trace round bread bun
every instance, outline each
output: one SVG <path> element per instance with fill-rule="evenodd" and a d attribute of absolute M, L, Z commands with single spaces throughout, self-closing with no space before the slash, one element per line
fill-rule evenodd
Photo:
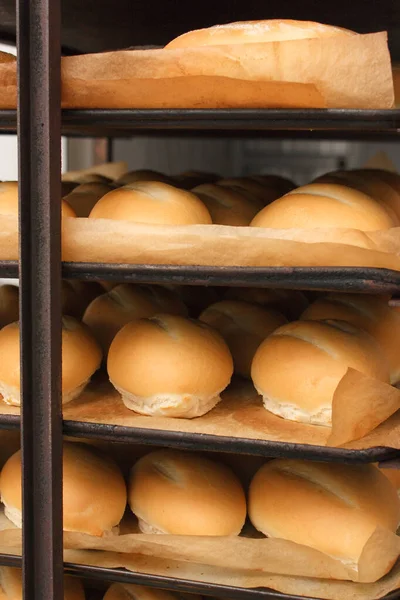
<path fill-rule="evenodd" d="M 128 184 L 139 182 L 159 182 L 171 185 L 174 185 L 173 179 L 167 176 L 162 173 L 156 171 L 143 169 L 144 170 L 136 170 L 125 173 L 116 180 L 116 184 L 124 186 Z"/>
<path fill-rule="evenodd" d="M 262 208 L 262 204 L 256 200 L 251 201 L 241 193 L 236 190 L 226 187 L 213 184 L 203 184 L 192 189 L 192 193 L 196 194 L 207 208 L 211 216 L 212 222 L 215 224 L 235 226 L 248 226 L 257 213 Z"/>
<path fill-rule="evenodd" d="M 210 411 L 220 400 L 220 394 L 229 384 L 233 371 L 232 357 L 226 344 L 220 334 L 200 322 L 173 315 L 158 315 L 151 318 L 132 322 L 124 326 L 114 338 L 109 351 L 107 364 L 110 381 L 121 394 L 124 403 L 129 409 L 145 415 L 192 418 L 200 416 Z"/>
<path fill-rule="evenodd" d="M 392 218 L 400 222 L 400 190 L 397 188 L 398 184 L 396 175 L 384 171 L 363 169 L 348 171 L 340 170 L 329 173 L 317 179 L 316 182 L 321 183 L 333 183 L 345 185 L 352 188 L 360 191 L 368 195 L 385 208 Z"/>
<path fill-rule="evenodd" d="M 191 170 L 173 176 L 174 183 L 179 187 L 189 190 L 199 185 L 203 184 L 212 183 L 216 183 L 220 178 L 220 176 L 216 174 L 206 172 Z"/>
<path fill-rule="evenodd" d="M 246 501 L 244 491 L 236 475 L 226 466 L 195 454 L 169 450 L 161 450 L 150 453 L 138 460 L 132 470 L 128 490 L 128 500 L 131 510 L 138 517 L 140 530 L 144 533 L 164 533 L 177 535 L 226 536 L 239 535 L 246 519 Z"/>
<path fill-rule="evenodd" d="M 292 181 L 284 177 L 276 175 L 251 175 L 250 179 L 254 180 L 269 188 L 273 188 L 276 192 L 276 197 L 271 199 L 271 201 L 288 193 L 297 187 Z"/>
<path fill-rule="evenodd" d="M 306 309 L 301 318 L 307 320 L 316 320 L 333 319 L 346 321 L 367 332 L 378 342 L 388 361 L 390 368 L 390 380 L 393 385 L 400 381 L 400 314 L 389 306 L 387 302 L 379 297 L 357 294 L 330 294 L 318 299 Z"/>
<path fill-rule="evenodd" d="M 77 217 L 88 217 L 91 211 L 100 198 L 102 197 L 113 189 L 110 185 L 102 183 L 88 183 L 86 184 L 82 184 L 77 187 L 70 193 L 64 197 L 64 199 L 74 211 Z"/>
<path fill-rule="evenodd" d="M 79 175 L 75 181 L 80 184 L 90 184 L 94 183 L 99 184 L 108 184 L 112 182 L 112 179 L 109 178 L 103 175 L 96 173 L 84 173 L 81 175 Z"/>
<path fill-rule="evenodd" d="M 294 290 L 279 290 L 264 288 L 229 288 L 224 296 L 227 299 L 241 300 L 259 305 L 269 309 L 274 309 L 286 316 L 290 321 L 298 318 L 308 306 L 308 301 L 306 297 L 302 292 Z"/>
<path fill-rule="evenodd" d="M 380 467 L 381 474 L 382 472 L 392 484 L 396 490 L 397 493 L 400 499 L 400 469 L 396 468 L 382 467 Z"/>
<path fill-rule="evenodd" d="M 117 583 L 110 586 L 102 600 L 202 600 L 201 596 L 195 594 L 173 593 L 166 590 L 157 589 L 148 587 L 130 584 L 123 584 Z"/>
<path fill-rule="evenodd" d="M 18 568 L 0 567 L 0 600 L 23 600 L 22 579 L 22 570 Z M 70 576 L 64 576 L 64 600 L 85 600 L 85 595 L 82 583 L 78 578 Z"/>
<path fill-rule="evenodd" d="M 100 295 L 91 302 L 84 313 L 83 322 L 88 326 L 103 350 L 104 357 L 106 357 L 110 346 L 115 336 L 122 327 L 133 320 L 145 317 L 151 317 L 160 311 L 159 306 L 144 292 L 139 288 L 129 284 L 120 284 L 107 293 Z"/>
<path fill-rule="evenodd" d="M 157 313 L 167 313 L 173 315 L 188 316 L 188 310 L 180 294 L 174 290 L 162 285 L 141 285 L 140 289 L 157 309 Z"/>
<path fill-rule="evenodd" d="M 264 407 L 272 413 L 289 420 L 331 427 L 333 395 L 340 381 L 350 367 L 379 380 L 389 383 L 390 379 L 388 363 L 376 341 L 367 333 L 344 321 L 326 320 L 324 321 L 297 321 L 279 328 L 260 345 L 253 360 L 251 372 L 253 382 L 258 392 L 263 397 Z"/>
<path fill-rule="evenodd" d="M 250 226 L 281 229 L 299 228 L 303 229 L 326 228 L 350 228 L 365 231 L 373 231 L 389 229 L 397 224 L 395 216 L 391 217 L 384 207 L 380 206 L 374 199 L 355 189 L 341 185 L 325 183 L 313 183 L 296 189 L 268 205 L 253 219 Z"/>
<path fill-rule="evenodd" d="M 392 485 L 374 465 L 354 465 L 328 464 L 297 460 L 278 459 L 266 463 L 255 475 L 249 488 L 249 517 L 255 528 L 270 537 L 285 539 L 314 548 L 342 561 L 355 570 L 363 548 L 375 529 L 380 526 L 395 533 L 400 519 L 400 502 Z"/>
<path fill-rule="evenodd" d="M 277 42 L 289 40 L 331 37 L 337 35 L 356 35 L 354 32 L 341 28 L 308 21 L 302 21 L 278 19 L 270 20 L 243 21 L 191 31 L 180 36 L 171 41 L 165 48 L 170 49 L 205 46 L 228 45 L 254 43 Z"/>
<path fill-rule="evenodd" d="M 154 181 L 152 182 L 141 182 L 133 183 L 112 191 L 101 198 L 94 207 L 89 216 L 91 218 L 100 218 L 165 225 L 209 224 L 212 222 L 208 210 L 195 194 L 163 183 Z"/>
<path fill-rule="evenodd" d="M 252 199 L 264 206 L 270 202 L 268 187 L 250 177 L 242 177 L 240 178 L 232 178 L 220 180 L 216 183 L 220 186 L 234 190 L 246 195 L 250 199 Z M 278 196 L 274 196 L 274 199 Z"/>
<path fill-rule="evenodd" d="M 64 316 L 62 320 L 62 401 L 64 405 L 80 395 L 94 373 L 100 366 L 102 356 L 100 348 L 91 334 L 88 328 L 70 316 Z M 20 406 L 20 346 L 19 339 L 20 333 L 18 321 L 6 326 L 0 330 L 0 351 L 2 358 L 0 362 L 0 393 L 7 404 L 15 406 Z"/>
<path fill-rule="evenodd" d="M 18 181 L 5 181 L 0 183 L 0 215 L 14 216 L 18 216 Z M 61 200 L 61 214 L 63 218 L 68 217 L 77 217 L 71 206 L 65 200 Z"/>
<path fill-rule="evenodd" d="M 5 326 L 19 319 L 19 290 L 18 286 L 5 284 L 6 285 L 0 285 L 0 329 Z"/>
<path fill-rule="evenodd" d="M 232 354 L 235 373 L 250 379 L 252 361 L 256 351 L 261 342 L 277 328 L 287 323 L 287 319 L 281 314 L 276 311 L 241 301 L 227 300 L 213 304 L 204 310 L 199 319 L 219 331 L 225 340 Z"/>
<path fill-rule="evenodd" d="M 125 512 L 127 501 L 127 493 L 124 479 L 120 470 L 112 460 L 85 444 L 74 442 L 64 442 L 63 447 L 63 530 L 85 533 L 95 536 L 102 536 L 114 534 Z M 21 466 L 21 452 L 17 451 L 7 462 L 4 466 L 1 473 L 1 500 L 5 507 L 5 515 L 18 527 L 22 527 Z"/>

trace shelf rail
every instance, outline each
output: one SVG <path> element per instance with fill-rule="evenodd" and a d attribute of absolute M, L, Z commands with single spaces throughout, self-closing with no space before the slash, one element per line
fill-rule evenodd
<path fill-rule="evenodd" d="M 23 494 L 23 600 L 53 600 L 63 598 L 62 476 L 61 354 L 61 225 L 60 204 L 61 190 L 59 173 L 61 165 L 60 50 L 61 20 L 60 0 L 17 0 L 18 97 L 20 254 L 21 366 Z"/>

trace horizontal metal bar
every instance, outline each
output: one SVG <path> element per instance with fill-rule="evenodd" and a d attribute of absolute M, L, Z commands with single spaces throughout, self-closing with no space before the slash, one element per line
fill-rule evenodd
<path fill-rule="evenodd" d="M 62 274 L 64 278 L 86 280 L 104 280 L 126 282 L 156 284 L 195 285 L 278 288 L 286 289 L 359 292 L 374 294 L 400 294 L 400 271 L 362 267 L 213 267 L 191 266 L 154 265 L 103 264 L 89 263 L 63 263 Z M 0 261 L 0 278 L 18 278 L 18 263 L 14 261 Z"/>

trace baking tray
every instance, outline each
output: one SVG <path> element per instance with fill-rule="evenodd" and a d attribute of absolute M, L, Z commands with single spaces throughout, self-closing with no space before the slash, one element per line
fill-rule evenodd
<path fill-rule="evenodd" d="M 77 438 L 94 439 L 123 443 L 133 443 L 141 445 L 158 446 L 187 450 L 228 453 L 258 456 L 269 458 L 297 458 L 314 461 L 353 464 L 360 464 L 389 461 L 400 458 L 400 450 L 386 447 L 374 447 L 363 450 L 355 450 L 294 443 L 270 441 L 195 433 L 167 431 L 162 430 L 120 426 L 116 425 L 64 420 L 63 425 L 63 434 Z M 18 429 L 20 425 L 20 417 L 16 415 L 0 415 L 0 429 Z"/>
<path fill-rule="evenodd" d="M 241 600 L 265 599 L 272 600 L 319 600 L 311 597 L 284 594 L 267 588 L 242 588 L 194 581 L 190 580 L 136 573 L 123 569 L 113 569 L 65 563 L 64 566 L 67 573 L 86 579 L 141 585 L 183 593 L 201 594 L 203 596 Z M 0 554 L 0 565 L 4 566 L 21 567 L 21 557 L 5 554 Z M 396 600 L 400 598 L 400 589 L 392 592 L 378 600 Z"/>
<path fill-rule="evenodd" d="M 263 132 L 280 131 L 324 131 L 328 136 L 330 132 L 357 133 L 361 137 L 373 133 L 386 134 L 390 136 L 398 136 L 400 129 L 400 109 L 379 110 L 339 109 L 162 109 L 80 109 L 62 111 L 62 131 L 64 135 L 105 136 L 124 137 L 133 135 L 138 132 L 167 131 L 210 131 L 217 130 L 221 132 L 232 131 L 238 132 L 245 131 Z M 16 110 L 0 110 L 0 132 L 11 133 L 16 131 Z"/>
<path fill-rule="evenodd" d="M 378 268 L 356 267 L 215 267 L 193 266 L 114 264 L 96 263 L 72 263 L 64 262 L 62 268 L 63 278 L 86 280 L 104 280 L 125 282 L 155 284 L 196 285 L 276 288 L 289 289 L 352 292 L 362 292 L 372 294 L 400 294 L 400 271 Z M 0 261 L 0 278 L 18 278 L 18 261 Z"/>

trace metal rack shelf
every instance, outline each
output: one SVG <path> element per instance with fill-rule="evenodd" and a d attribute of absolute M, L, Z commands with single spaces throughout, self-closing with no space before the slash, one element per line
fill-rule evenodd
<path fill-rule="evenodd" d="M 386 269 L 357 267 L 210 267 L 188 266 L 108 264 L 84 263 L 63 263 L 62 274 L 65 279 L 77 279 L 89 281 L 104 280 L 123 282 L 154 284 L 194 285 L 277 288 L 285 289 L 356 292 L 375 294 L 400 294 L 400 272 Z M 17 278 L 19 271 L 17 261 L 0 261 L 0 278 Z"/>
<path fill-rule="evenodd" d="M 102 136 L 124 137 L 142 132 L 192 132 L 196 131 L 207 132 L 234 132 L 238 135 L 242 132 L 252 132 L 256 134 L 273 132 L 298 132 L 329 135 L 329 133 L 356 136 L 375 135 L 397 137 L 400 132 L 400 109 L 382 110 L 309 109 L 192 109 L 188 110 L 178 109 L 161 110 L 153 109 L 96 109 L 94 110 L 63 110 L 62 115 L 62 131 L 65 135 Z M 17 121 L 15 110 L 0 110 L 0 132 L 7 133 L 15 132 Z"/>

